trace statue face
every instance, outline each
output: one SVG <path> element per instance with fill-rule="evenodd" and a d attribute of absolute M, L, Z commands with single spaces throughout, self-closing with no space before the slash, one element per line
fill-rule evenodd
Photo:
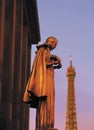
<path fill-rule="evenodd" d="M 58 42 L 55 41 L 51 42 L 50 46 L 51 50 L 55 49 L 57 45 L 57 43 Z"/>
<path fill-rule="evenodd" d="M 49 37 L 46 42 L 47 42 L 47 43 L 50 48 L 50 50 L 54 50 L 52 49 L 56 48 L 58 41 L 55 37 Z"/>

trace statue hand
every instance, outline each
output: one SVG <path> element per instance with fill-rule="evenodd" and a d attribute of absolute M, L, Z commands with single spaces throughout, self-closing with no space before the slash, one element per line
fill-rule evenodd
<path fill-rule="evenodd" d="M 59 63 L 55 64 L 54 64 L 53 68 L 54 66 L 54 69 L 58 69 L 62 67 L 62 65 L 60 61 Z"/>

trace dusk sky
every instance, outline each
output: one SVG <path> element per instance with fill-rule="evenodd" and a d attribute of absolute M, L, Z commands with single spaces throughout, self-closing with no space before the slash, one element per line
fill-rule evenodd
<path fill-rule="evenodd" d="M 57 70 L 55 70 L 55 128 L 58 128 L 58 130 L 65 130 L 66 115 L 66 111 L 67 89 L 67 80 L 66 73 L 67 69 L 69 66 L 69 59 L 70 55 L 72 55 L 73 67 L 75 68 L 76 74 L 75 80 L 76 100 L 76 108 L 77 116 L 78 130 L 94 130 L 94 57 L 94 6 L 94 0 L 37 0 L 38 8 L 39 23 L 40 27 L 41 40 L 39 44 L 40 44 L 44 43 L 48 36 L 56 36 L 59 42 L 57 48 L 51 52 L 61 57 L 63 65 L 61 69 Z M 34 109 L 30 109 L 30 130 L 34 130 L 35 128 L 35 111 Z M 35 50 L 35 45 L 33 45 L 32 50 L 32 56 L 34 56 Z"/>

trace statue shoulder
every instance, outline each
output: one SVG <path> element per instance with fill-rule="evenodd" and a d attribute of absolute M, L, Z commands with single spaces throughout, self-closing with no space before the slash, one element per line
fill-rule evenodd
<path fill-rule="evenodd" d="M 47 49 L 48 47 L 48 45 L 46 44 L 40 44 L 42 45 L 37 45 L 36 47 L 38 51 L 41 47 L 42 48 Z"/>

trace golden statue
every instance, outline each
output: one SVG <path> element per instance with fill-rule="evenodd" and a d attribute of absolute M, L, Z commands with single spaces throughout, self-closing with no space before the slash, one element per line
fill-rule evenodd
<path fill-rule="evenodd" d="M 50 36 L 52 37 L 48 37 L 45 43 L 41 45 L 37 46 L 37 50 L 33 65 L 32 70 L 30 76 L 30 77 L 26 86 L 26 88 L 23 99 L 23 102 L 30 104 L 30 107 L 35 108 L 36 108 L 36 130 L 47 130 L 51 128 L 54 128 L 54 106 L 55 96 L 54 79 L 54 69 L 58 69 L 62 67 L 61 62 L 61 60 L 58 56 L 54 55 L 53 55 L 49 52 L 52 50 L 57 46 L 58 40 L 54 37 Z"/>

